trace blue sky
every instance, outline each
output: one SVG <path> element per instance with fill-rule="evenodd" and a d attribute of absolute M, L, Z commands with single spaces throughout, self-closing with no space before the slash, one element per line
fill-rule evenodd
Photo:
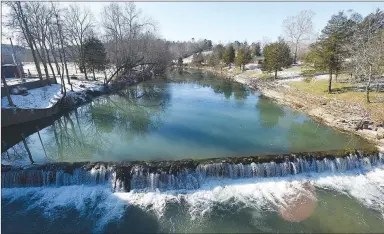
<path fill-rule="evenodd" d="M 373 12 L 378 7 L 384 9 L 384 2 L 176 2 L 161 3 L 159 2 L 145 3 L 137 3 L 144 13 L 148 14 L 159 22 L 161 35 L 168 39 L 175 40 L 182 40 L 205 38 L 210 39 L 216 42 L 220 41 L 225 42 L 237 40 L 241 41 L 246 40 L 249 42 L 261 40 L 265 37 L 275 40 L 278 36 L 283 34 L 282 22 L 286 17 L 297 14 L 302 10 L 313 10 L 316 14 L 313 20 L 315 31 L 319 31 L 325 26 L 331 15 L 336 13 L 340 10 L 346 10 L 351 9 L 358 12 L 363 15 Z"/>
<path fill-rule="evenodd" d="M 255 41 L 262 41 L 264 37 L 270 40 L 276 40 L 278 36 L 283 35 L 282 21 L 289 16 L 295 15 L 302 10 L 311 10 L 316 13 L 313 20 L 315 31 L 318 32 L 325 26 L 331 15 L 336 13 L 340 10 L 346 10 L 351 9 L 358 12 L 364 16 L 378 8 L 384 9 L 384 2 L 136 2 L 137 6 L 142 9 L 144 14 L 151 17 L 158 22 L 160 35 L 169 40 L 189 40 L 193 37 L 196 39 L 210 39 L 216 43 L 220 42 L 224 43 L 235 40 L 252 42 Z M 102 8 L 109 2 L 77 2 L 78 5 L 88 8 L 92 11 L 96 19 L 100 20 Z M 60 2 L 60 5 L 64 6 L 71 3 Z"/>

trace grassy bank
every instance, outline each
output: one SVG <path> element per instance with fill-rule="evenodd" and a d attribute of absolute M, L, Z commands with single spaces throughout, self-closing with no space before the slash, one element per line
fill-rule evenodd
<path fill-rule="evenodd" d="M 300 81 L 294 82 L 290 82 L 289 86 L 306 93 L 306 94 L 319 96 L 329 100 L 335 99 L 344 101 L 358 105 L 360 105 L 363 110 L 369 114 L 373 122 L 384 123 L 384 92 L 371 92 L 370 97 L 373 103 L 366 103 L 366 94 L 364 91 L 360 91 L 356 90 L 356 86 L 354 84 L 346 83 L 339 83 L 335 82 L 331 85 L 334 92 L 330 94 L 327 92 L 328 84 L 328 80 L 314 80 L 316 81 L 306 82 Z"/>

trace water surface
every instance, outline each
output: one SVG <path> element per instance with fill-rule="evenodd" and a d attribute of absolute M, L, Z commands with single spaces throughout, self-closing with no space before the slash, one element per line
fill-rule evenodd
<path fill-rule="evenodd" d="M 368 160 L 360 170 L 319 173 L 312 172 L 281 177 L 263 178 L 230 178 L 213 177 L 204 181 L 197 189 L 158 189 L 146 190 L 134 189 L 129 192 L 113 192 L 110 185 L 87 184 L 66 186 L 49 186 L 33 188 L 2 188 L 1 209 L 2 233 L 15 233 L 164 233 L 263 233 L 268 232 L 291 233 L 310 232 L 333 233 L 378 233 L 384 230 L 383 216 L 384 212 L 384 169 L 382 164 L 371 166 Z M 108 161 L 199 158 L 255 155 L 259 153 L 281 153 L 286 152 L 327 150 L 369 146 L 366 142 L 357 137 L 341 133 L 314 121 L 305 115 L 277 105 L 257 92 L 253 92 L 242 85 L 215 77 L 209 73 L 197 72 L 183 74 L 175 73 L 165 78 L 158 78 L 126 89 L 115 95 L 103 96 L 63 116 L 40 132 L 42 143 L 37 132 L 27 138 L 26 142 L 35 161 Z M 2 154 L 4 160 L 27 160 L 24 144 L 19 143 Z M 15 128 L 2 135 L 3 141 L 11 142 L 20 131 Z"/>
<path fill-rule="evenodd" d="M 278 105 L 268 99 L 238 83 L 218 78 L 208 72 L 195 72 L 193 73 L 172 73 L 166 78 L 157 78 L 126 89 L 117 94 L 106 96 L 102 96 L 62 117 L 49 126 L 40 131 L 42 144 L 37 133 L 27 137 L 27 143 L 35 161 L 101 161 L 148 160 L 222 157 L 235 156 L 246 156 L 264 153 L 280 153 L 306 151 L 331 150 L 345 148 L 363 148 L 369 144 L 360 138 L 339 132 L 314 121 L 306 115 Z M 20 143 L 2 154 L 4 159 L 21 157 L 26 154 L 24 144 Z M 12 131 L 3 136 L 3 143 L 7 141 L 7 135 L 13 135 Z"/>

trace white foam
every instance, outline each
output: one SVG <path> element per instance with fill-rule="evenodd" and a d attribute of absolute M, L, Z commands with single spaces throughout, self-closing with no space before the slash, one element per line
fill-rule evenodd
<path fill-rule="evenodd" d="M 95 207 L 92 211 L 95 217 L 98 217 L 97 224 L 95 231 L 101 231 L 105 225 L 114 220 L 120 219 L 123 215 L 127 204 L 114 196 L 112 192 L 107 187 L 99 186 L 64 186 L 62 187 L 16 188 L 2 189 L 2 199 L 11 199 L 7 202 L 13 202 L 21 199 L 29 202 L 28 210 L 38 207 L 43 208 L 44 215 L 52 219 L 59 217 L 62 207 L 75 208 L 81 215 L 85 215 L 88 208 L 86 204 L 90 204 Z"/>
<path fill-rule="evenodd" d="M 159 190 L 152 192 L 142 192 L 134 190 L 128 193 L 118 192 L 113 193 L 107 187 L 99 186 L 77 186 L 30 188 L 17 188 L 3 189 L 2 198 L 8 198 L 11 202 L 20 199 L 24 199 L 30 202 L 30 208 L 37 206 L 44 207 L 44 213 L 52 218 L 56 217 L 56 212 L 60 212 L 60 207 L 67 206 L 73 207 L 81 214 L 85 213 L 89 205 L 95 206 L 94 212 L 96 216 L 100 214 L 96 229 L 100 230 L 111 221 L 118 220 L 124 215 L 125 207 L 132 205 L 155 214 L 159 218 L 163 217 L 167 207 L 170 203 L 186 205 L 193 220 L 203 218 L 211 213 L 216 205 L 229 208 L 233 207 L 250 208 L 255 211 L 254 213 L 260 215 L 267 210 L 276 211 L 287 206 L 303 194 L 310 196 L 315 195 L 308 190 L 308 186 L 317 188 L 328 189 L 353 197 L 367 207 L 374 209 L 384 214 L 384 167 L 380 166 L 366 172 L 358 171 L 350 171 L 343 173 L 311 173 L 285 177 L 269 178 L 225 179 L 218 179 L 206 180 L 199 190 L 177 190 L 161 192 Z"/>

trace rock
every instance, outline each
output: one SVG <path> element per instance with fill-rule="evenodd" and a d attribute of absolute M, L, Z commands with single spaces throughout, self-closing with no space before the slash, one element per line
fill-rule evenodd
<path fill-rule="evenodd" d="M 85 88 L 85 85 L 83 84 L 78 85 L 82 88 Z"/>
<path fill-rule="evenodd" d="M 77 80 L 79 78 L 77 76 L 73 75 L 72 74 L 71 79 Z"/>
<path fill-rule="evenodd" d="M 16 87 L 12 89 L 11 89 L 10 93 L 14 95 L 24 95 L 28 93 L 27 88 L 22 86 L 18 86 Z"/>

